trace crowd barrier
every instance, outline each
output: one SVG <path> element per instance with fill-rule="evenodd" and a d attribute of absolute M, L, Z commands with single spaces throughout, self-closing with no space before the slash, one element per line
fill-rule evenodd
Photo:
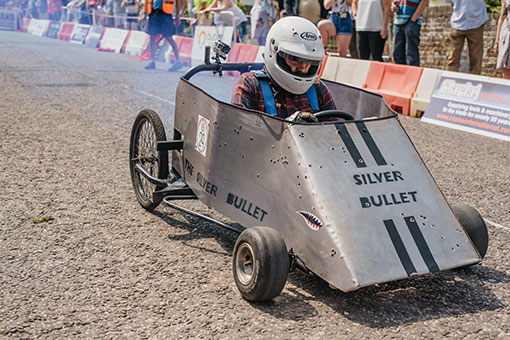
<path fill-rule="evenodd" d="M 428 69 L 419 67 L 378 62 L 366 60 L 355 59 L 327 56 L 322 67 L 321 77 L 328 80 L 339 82 L 365 89 L 383 95 L 389 106 L 399 113 L 416 117 L 420 117 L 426 109 L 430 101 L 435 88 L 442 74 L 443 70 Z"/>
<path fill-rule="evenodd" d="M 325 79 L 350 85 L 378 93 L 384 96 L 387 103 L 396 111 L 406 115 L 420 117 L 426 109 L 443 71 L 418 67 L 331 56 L 326 56 L 318 74 Z M 53 22 L 46 20 L 25 18 L 21 30 L 36 35 L 67 40 L 102 50 L 125 54 L 140 59 L 150 59 L 149 46 L 149 36 L 144 32 L 97 26 L 84 25 L 66 22 Z M 234 43 L 227 60 L 231 62 L 261 62 L 264 46 Z M 181 61 L 189 67 L 191 62 L 194 39 L 189 37 L 174 36 L 179 52 Z M 170 63 L 176 60 L 172 50 L 165 41 L 167 51 L 159 54 L 160 60 Z"/>

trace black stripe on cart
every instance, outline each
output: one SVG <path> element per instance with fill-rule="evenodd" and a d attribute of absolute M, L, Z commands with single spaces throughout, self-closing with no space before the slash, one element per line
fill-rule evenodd
<path fill-rule="evenodd" d="M 351 136 L 346 128 L 345 124 L 336 123 L 337 132 L 340 136 L 351 156 L 358 169 L 359 168 L 362 168 L 367 166 L 359 151 L 353 141 Z"/>
<path fill-rule="evenodd" d="M 394 247 L 397 252 L 399 258 L 408 276 L 414 273 L 417 273 L 417 271 L 411 260 L 409 255 L 395 226 L 394 221 L 390 219 L 391 220 L 385 220 L 383 221 L 385 225 Z"/>
<path fill-rule="evenodd" d="M 439 268 L 430 250 L 420 229 L 418 225 L 414 216 L 408 216 L 403 218 L 404 219 L 415 242 L 424 261 L 428 268 L 430 272 L 439 271 Z"/>
<path fill-rule="evenodd" d="M 363 121 L 360 121 L 355 123 L 368 148 L 377 164 L 379 166 L 387 165 L 387 163 L 382 154 L 371 135 L 366 125 Z"/>

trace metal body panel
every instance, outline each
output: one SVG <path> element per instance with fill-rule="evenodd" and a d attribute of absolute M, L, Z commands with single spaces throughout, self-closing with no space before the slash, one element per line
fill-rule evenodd
<path fill-rule="evenodd" d="M 397 119 L 385 105 L 383 99 L 361 93 L 357 96 L 369 96 L 373 103 L 363 109 L 387 118 L 333 124 L 311 125 L 293 124 L 267 115 L 219 102 L 183 79 L 177 89 L 175 128 L 184 136 L 183 154 L 173 158 L 174 167 L 178 168 L 186 182 L 201 201 L 246 227 L 269 226 L 278 229 L 290 249 L 302 260 L 309 269 L 333 285 L 345 291 L 377 283 L 478 262 L 480 259 Z M 337 104 L 342 92 L 334 88 Z"/>

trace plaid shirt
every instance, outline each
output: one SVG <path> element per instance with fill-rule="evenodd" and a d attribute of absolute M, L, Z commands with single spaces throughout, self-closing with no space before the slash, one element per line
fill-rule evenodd
<path fill-rule="evenodd" d="M 259 111 L 266 112 L 261 87 L 258 80 L 253 72 L 247 72 L 240 77 L 234 89 L 232 100 L 232 104 Z M 306 94 L 296 95 L 288 92 L 280 88 L 268 78 L 267 80 L 273 92 L 277 111 L 280 118 L 285 118 L 291 115 L 297 111 L 308 112 L 313 112 Z M 314 84 L 317 90 L 318 103 L 320 111 L 337 109 L 329 90 L 323 82 L 317 79 Z"/>

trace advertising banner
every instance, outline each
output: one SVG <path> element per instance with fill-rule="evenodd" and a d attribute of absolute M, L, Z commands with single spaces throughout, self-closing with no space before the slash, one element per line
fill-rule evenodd
<path fill-rule="evenodd" d="M 0 9 L 0 30 L 12 30 L 12 31 L 20 29 L 20 12 L 18 11 L 12 10 Z"/>
<path fill-rule="evenodd" d="M 70 42 L 81 44 L 83 44 L 84 41 L 89 31 L 90 27 L 90 25 L 81 24 L 77 24 L 74 29 L 71 35 Z"/>
<path fill-rule="evenodd" d="M 215 42 L 219 40 L 231 46 L 232 46 L 233 27 L 225 26 L 197 26 L 195 32 L 191 56 L 192 58 L 192 66 L 195 66 L 204 63 L 205 46 L 209 46 L 213 47 Z M 212 56 L 212 49 L 211 54 Z"/>
<path fill-rule="evenodd" d="M 29 25 L 27 32 L 33 35 L 42 37 L 46 32 L 47 31 L 50 24 L 50 20 L 40 19 L 32 19 Z"/>
<path fill-rule="evenodd" d="M 51 22 L 47 32 L 46 35 L 48 37 L 57 39 L 61 26 L 61 22 Z"/>
<path fill-rule="evenodd" d="M 495 138 L 510 141 L 510 81 L 501 79 L 450 72 L 444 72 L 432 96 L 430 103 L 422 117 L 422 121 Z"/>

